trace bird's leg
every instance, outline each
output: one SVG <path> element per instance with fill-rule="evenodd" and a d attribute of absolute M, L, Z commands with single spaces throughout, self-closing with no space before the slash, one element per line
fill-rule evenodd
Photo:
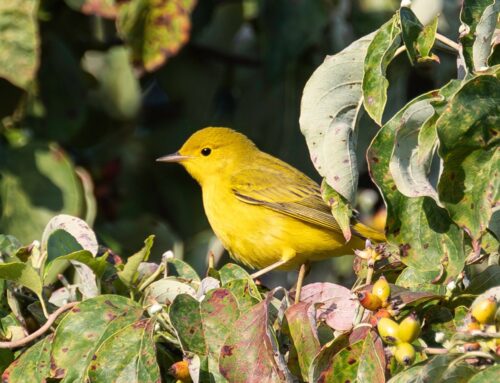
<path fill-rule="evenodd" d="M 309 262 L 304 262 L 300 267 L 296 286 L 295 297 L 295 303 L 299 303 L 300 299 L 301 290 L 303 285 L 303 282 L 305 277 L 308 273 L 310 269 L 310 265 Z"/>
<path fill-rule="evenodd" d="M 281 260 L 268 266 L 252 274 L 251 273 L 251 278 L 255 279 L 266 273 L 275 269 L 283 265 L 288 261 L 286 260 Z"/>

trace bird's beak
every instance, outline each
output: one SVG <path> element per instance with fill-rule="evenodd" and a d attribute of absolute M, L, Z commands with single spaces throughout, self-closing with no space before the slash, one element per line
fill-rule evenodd
<path fill-rule="evenodd" d="M 157 162 L 161 162 L 176 163 L 181 162 L 191 157 L 187 156 L 184 156 L 182 155 L 178 152 L 172 154 L 161 157 L 156 159 Z"/>

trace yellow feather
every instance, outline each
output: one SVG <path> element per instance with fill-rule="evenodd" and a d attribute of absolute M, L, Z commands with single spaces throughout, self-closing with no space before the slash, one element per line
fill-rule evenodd
<path fill-rule="evenodd" d="M 353 238 L 346 244 L 339 226 L 331 214 L 328 206 L 323 202 L 319 186 L 303 173 L 284 162 L 261 151 L 246 136 L 227 128 L 205 128 L 192 135 L 175 156 L 167 156 L 162 160 L 180 162 L 201 185 L 205 211 L 213 230 L 234 259 L 252 268 L 262 268 L 282 260 L 286 261 L 282 269 L 296 268 L 307 261 L 315 261 L 338 255 L 352 254 L 353 250 L 364 246 L 364 237 L 378 241 L 384 240 L 384 234 L 357 222 L 353 226 Z"/>

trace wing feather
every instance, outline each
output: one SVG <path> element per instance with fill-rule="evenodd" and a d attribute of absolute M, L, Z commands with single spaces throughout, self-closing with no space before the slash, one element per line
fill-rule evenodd
<path fill-rule="evenodd" d="M 319 185 L 298 170 L 283 162 L 273 157 L 265 155 L 259 163 L 259 167 L 246 168 L 241 170 L 232 176 L 231 183 L 232 190 L 238 199 L 247 203 L 264 206 L 270 209 L 303 221 L 329 229 L 333 231 L 341 232 L 338 224 L 332 215 L 329 208 L 322 199 Z"/>

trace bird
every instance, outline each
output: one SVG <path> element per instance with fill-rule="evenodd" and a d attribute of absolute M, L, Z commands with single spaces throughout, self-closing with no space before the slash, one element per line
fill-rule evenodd
<path fill-rule="evenodd" d="M 272 270 L 300 270 L 296 286 L 295 301 L 299 300 L 303 280 L 311 262 L 351 253 L 365 246 L 365 238 L 380 242 L 385 239 L 384 234 L 353 219 L 351 227 L 352 237 L 347 243 L 338 224 L 334 218 L 328 205 L 323 201 L 319 185 L 305 174 L 283 161 L 262 151 L 245 135 L 232 129 L 224 127 L 207 127 L 193 133 L 176 153 L 157 158 L 158 162 L 179 163 L 201 185 L 204 210 L 212 229 L 232 258 L 238 262 L 258 271 L 251 275 L 254 279 Z"/>

